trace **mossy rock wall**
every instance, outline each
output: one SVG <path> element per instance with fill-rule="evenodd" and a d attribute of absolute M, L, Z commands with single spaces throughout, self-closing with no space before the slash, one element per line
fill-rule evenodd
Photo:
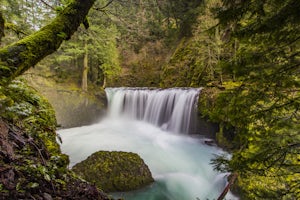
<path fill-rule="evenodd" d="M 220 111 L 217 109 L 216 105 L 218 100 L 218 96 L 222 93 L 222 89 L 215 87 L 205 87 L 207 88 L 203 88 L 199 97 L 198 106 L 198 111 L 202 122 L 203 120 L 203 125 L 201 125 L 201 127 L 205 124 L 209 129 L 209 134 L 205 135 L 211 137 L 215 139 L 217 144 L 221 147 L 228 150 L 233 148 L 234 132 L 234 127 L 230 126 L 227 120 L 226 116 L 222 115 Z"/>
<path fill-rule="evenodd" d="M 63 82 L 59 82 L 51 76 L 54 75 L 46 71 L 41 71 L 33 69 L 26 73 L 23 77 L 27 80 L 29 84 L 40 92 L 50 102 L 54 109 L 58 125 L 62 128 L 68 128 L 75 127 L 92 124 L 97 122 L 104 116 L 106 108 L 106 96 L 105 92 L 101 87 L 97 88 L 89 88 L 89 92 L 82 92 L 80 85 L 73 80 L 64 80 Z"/>
<path fill-rule="evenodd" d="M 95 186 L 81 180 L 72 173 L 67 167 L 69 163 L 69 159 L 67 155 L 61 153 L 59 145 L 56 140 L 56 122 L 53 108 L 45 98 L 37 93 L 37 91 L 27 85 L 24 81 L 18 80 L 13 80 L 11 84 L 5 87 L 0 87 L 0 185 L 0 200 L 5 199 L 76 199 L 109 200 L 108 196 L 98 190 Z"/>
<path fill-rule="evenodd" d="M 186 38 L 183 38 L 177 46 L 176 50 L 175 51 L 172 55 L 169 61 L 163 66 L 161 76 L 161 83 L 160 83 L 162 87 L 188 87 L 193 86 L 195 85 L 193 81 L 194 79 L 194 68 L 196 64 L 195 61 L 195 57 L 196 57 L 193 53 L 192 48 L 192 44 L 190 40 Z"/>
<path fill-rule="evenodd" d="M 62 128 L 66 128 L 75 127 L 92 124 L 98 122 L 105 113 L 105 94 L 104 92 L 100 94 L 100 99 L 96 99 L 96 98 L 77 90 L 59 90 L 49 88 L 49 90 L 42 91 L 44 96 L 49 100 L 55 110 L 58 125 Z"/>
<path fill-rule="evenodd" d="M 122 50 L 120 57 L 121 57 L 122 72 L 119 77 L 107 83 L 108 87 L 158 87 L 160 83 L 160 79 L 161 67 L 166 61 L 169 55 L 169 50 L 163 42 L 159 40 L 157 41 L 149 41 L 144 44 L 136 51 L 132 49 L 128 49 Z"/>
<path fill-rule="evenodd" d="M 79 175 L 85 179 L 90 182 L 94 182 L 97 186 L 106 192 L 123 191 L 127 191 L 137 189 L 149 184 L 154 181 L 152 177 L 151 173 L 148 167 L 144 162 L 137 154 L 128 152 L 114 152 L 100 151 L 95 153 L 90 156 L 85 160 L 75 165 L 72 170 Z"/>

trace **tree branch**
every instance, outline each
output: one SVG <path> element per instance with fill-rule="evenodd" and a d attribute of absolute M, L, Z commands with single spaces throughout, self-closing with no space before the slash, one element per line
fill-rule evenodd
<path fill-rule="evenodd" d="M 95 8 L 95 10 L 100 11 L 102 11 L 110 5 L 114 0 L 110 0 L 106 5 L 100 8 Z"/>
<path fill-rule="evenodd" d="M 4 26 L 5 30 L 10 30 L 15 33 L 19 38 L 20 34 L 23 34 L 25 36 L 29 35 L 21 29 L 23 28 L 21 28 L 12 23 L 5 23 Z"/>
<path fill-rule="evenodd" d="M 89 10 L 93 5 L 96 0 L 73 0 L 52 22 L 36 32 L 15 43 L 0 49 L 0 85 L 6 84 L 14 78 L 20 75 L 30 68 L 36 64 L 45 57 L 50 54 L 56 51 L 64 40 L 68 40 L 77 29 L 84 20 Z"/>
<path fill-rule="evenodd" d="M 56 9 L 52 6 L 43 0 L 40 0 L 43 4 L 55 11 Z"/>

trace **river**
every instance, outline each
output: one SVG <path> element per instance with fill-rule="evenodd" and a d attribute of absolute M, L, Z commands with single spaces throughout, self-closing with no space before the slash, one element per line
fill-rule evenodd
<path fill-rule="evenodd" d="M 179 89 L 157 90 L 118 88 L 112 88 L 107 90 L 109 105 L 108 115 L 98 123 L 93 125 L 61 130 L 59 132 L 63 142 L 61 146 L 63 152 L 70 156 L 70 167 L 83 160 L 88 156 L 93 153 L 100 150 L 115 151 L 125 151 L 138 153 L 149 167 L 155 180 L 154 183 L 142 189 L 130 192 L 122 192 L 111 194 L 115 197 L 121 197 L 129 200 L 212 200 L 217 198 L 222 192 L 226 184 L 226 178 L 228 174 L 214 171 L 210 163 L 213 156 L 227 153 L 215 146 L 209 146 L 204 143 L 204 137 L 198 134 L 188 134 L 192 114 L 200 89 Z M 228 192 L 226 199 L 238 199 Z"/>

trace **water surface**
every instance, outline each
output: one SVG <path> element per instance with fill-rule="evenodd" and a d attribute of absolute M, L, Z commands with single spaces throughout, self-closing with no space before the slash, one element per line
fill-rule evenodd
<path fill-rule="evenodd" d="M 226 185 L 226 174 L 221 174 L 214 171 L 209 163 L 215 154 L 225 153 L 220 148 L 205 145 L 200 137 L 193 137 L 164 131 L 146 122 L 121 118 L 108 119 L 94 125 L 62 130 L 58 131 L 62 139 L 62 151 L 70 156 L 71 166 L 83 160 L 93 153 L 100 150 L 133 152 L 138 153 L 149 167 L 155 180 L 155 183 L 145 188 L 138 191 L 127 193 L 116 194 L 129 200 L 171 200 L 216 199 Z M 235 199 L 232 195 L 228 194 L 226 199 Z"/>
<path fill-rule="evenodd" d="M 214 156 L 224 153 L 221 149 L 213 146 L 208 146 L 203 143 L 203 138 L 198 134 L 196 138 L 190 135 L 195 115 L 197 99 L 201 89 L 197 88 L 175 88 L 160 90 L 162 89 L 128 88 L 106 88 L 108 102 L 108 114 L 107 118 L 94 125 L 63 130 L 59 131 L 62 139 L 62 151 L 70 156 L 71 166 L 85 159 L 93 153 L 100 150 L 115 151 L 124 151 L 138 153 L 149 167 L 155 180 L 154 183 L 140 190 L 124 193 L 115 193 L 114 195 L 118 197 L 123 197 L 128 200 L 197 200 L 216 199 L 222 192 L 226 184 L 226 174 L 221 174 L 213 170 L 211 165 L 209 164 Z M 229 193 L 226 199 L 237 199 Z"/>

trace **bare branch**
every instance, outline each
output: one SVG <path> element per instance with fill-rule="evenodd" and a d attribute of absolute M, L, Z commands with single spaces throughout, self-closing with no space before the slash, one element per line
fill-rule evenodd
<path fill-rule="evenodd" d="M 43 4 L 55 11 L 56 9 L 45 1 L 44 0 L 40 0 Z"/>
<path fill-rule="evenodd" d="M 106 5 L 100 8 L 95 8 L 95 10 L 101 11 L 105 11 L 103 10 L 108 7 L 111 3 L 113 3 L 114 0 L 110 0 Z"/>

